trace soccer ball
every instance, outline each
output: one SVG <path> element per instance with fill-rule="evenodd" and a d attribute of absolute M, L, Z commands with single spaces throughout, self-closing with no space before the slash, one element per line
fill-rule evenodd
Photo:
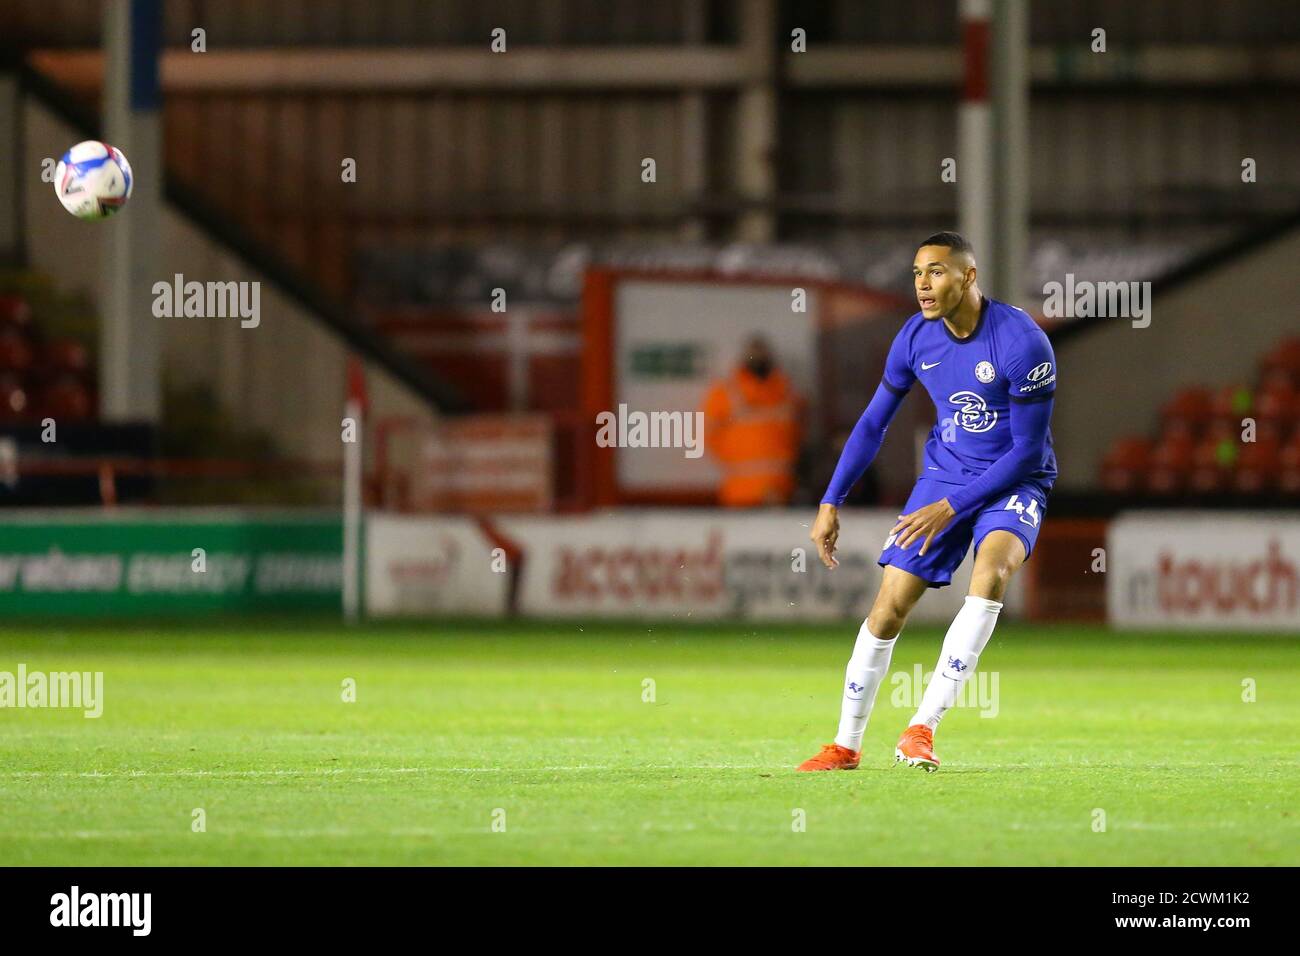
<path fill-rule="evenodd" d="M 68 212 L 81 219 L 94 220 L 107 218 L 124 206 L 132 191 L 133 177 L 129 163 L 123 153 L 113 146 L 97 141 L 85 141 L 74 146 L 65 153 L 56 167 L 54 185 L 59 200 Z"/>

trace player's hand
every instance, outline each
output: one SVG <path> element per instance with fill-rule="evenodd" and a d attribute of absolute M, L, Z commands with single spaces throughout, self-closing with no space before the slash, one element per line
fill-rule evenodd
<path fill-rule="evenodd" d="M 838 510 L 834 505 L 823 503 L 820 507 L 809 538 L 816 544 L 819 556 L 825 566 L 832 569 L 838 566 L 838 561 L 834 556 L 839 530 Z"/>
<path fill-rule="evenodd" d="M 933 538 L 945 528 L 956 514 L 946 497 L 906 515 L 902 515 L 890 533 L 898 535 L 895 542 L 897 547 L 904 549 L 923 534 L 924 538 L 919 554 L 925 555 Z"/>

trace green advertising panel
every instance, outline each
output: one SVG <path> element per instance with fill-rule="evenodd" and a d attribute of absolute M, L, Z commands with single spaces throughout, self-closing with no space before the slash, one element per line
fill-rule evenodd
<path fill-rule="evenodd" d="M 162 614 L 217 611 L 332 610 L 341 606 L 342 528 L 340 518 L 169 510 L 134 514 L 81 513 L 74 517 L 49 512 L 0 517 L 0 613 L 65 615 Z"/>

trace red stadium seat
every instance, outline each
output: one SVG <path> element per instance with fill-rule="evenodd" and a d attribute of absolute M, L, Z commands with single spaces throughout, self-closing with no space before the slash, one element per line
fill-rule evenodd
<path fill-rule="evenodd" d="M 10 328 L 0 332 L 0 371 L 23 373 L 31 367 L 34 355 L 32 346 L 26 333 Z"/>
<path fill-rule="evenodd" d="M 1158 439 L 1161 442 L 1168 440 L 1188 440 L 1193 442 L 1200 437 L 1204 430 L 1206 420 L 1202 418 L 1187 418 L 1176 416 L 1170 416 L 1163 419 Z"/>
<path fill-rule="evenodd" d="M 23 422 L 30 418 L 27 393 L 18 377 L 12 374 L 0 373 L 0 422 L 10 423 Z"/>
<path fill-rule="evenodd" d="M 90 363 L 87 349 L 79 342 L 72 339 L 57 339 L 48 343 L 43 350 L 43 358 L 46 374 L 52 376 L 67 373 L 81 376 L 88 372 Z"/>
<path fill-rule="evenodd" d="M 1286 442 L 1294 428 L 1294 423 L 1285 416 L 1268 417 L 1256 416 L 1253 429 L 1245 427 L 1233 428 L 1222 435 L 1244 446 L 1253 442 L 1275 442 L 1280 445 Z"/>
<path fill-rule="evenodd" d="M 1193 437 L 1198 434 L 1210 413 L 1211 397 L 1208 389 L 1200 387 L 1190 387 L 1182 390 L 1173 396 L 1161 409 L 1161 418 L 1164 428 L 1176 431 L 1185 431 Z"/>
<path fill-rule="evenodd" d="M 1186 491 L 1202 494 L 1236 493 L 1259 494 L 1274 491 L 1300 496 L 1300 335 L 1281 340 L 1261 359 L 1258 388 L 1238 383 L 1214 391 L 1198 386 L 1183 388 L 1162 405 L 1160 433 L 1154 446 L 1144 448 L 1139 439 L 1126 438 L 1116 441 L 1104 457 L 1099 476 L 1101 487 L 1112 493 L 1130 493 L 1143 484 L 1151 494 L 1168 495 Z"/>
<path fill-rule="evenodd" d="M 30 307 L 26 300 L 19 296 L 9 295 L 0 295 L 0 326 L 13 326 L 21 328 L 25 328 L 30 325 L 31 317 Z"/>
<path fill-rule="evenodd" d="M 1279 341 L 1261 360 L 1260 367 L 1262 375 L 1266 376 L 1277 371 L 1286 375 L 1294 387 L 1300 388 L 1300 337 L 1289 337 Z"/>
<path fill-rule="evenodd" d="M 1257 494 L 1272 490 L 1276 484 L 1281 469 L 1280 456 L 1281 443 L 1276 437 L 1270 436 L 1243 444 L 1231 479 L 1233 489 L 1243 494 Z"/>
<path fill-rule="evenodd" d="M 1277 388 L 1288 389 L 1294 391 L 1300 389 L 1300 382 L 1295 381 L 1290 373 L 1282 368 L 1261 368 L 1259 387 L 1260 392 Z"/>
<path fill-rule="evenodd" d="M 1149 461 L 1146 485 L 1147 490 L 1153 494 L 1164 495 L 1177 493 L 1185 487 L 1192 464 L 1194 444 L 1190 437 L 1184 434 L 1163 439 L 1152 450 Z"/>
<path fill-rule="evenodd" d="M 1152 449 L 1152 442 L 1144 437 L 1136 436 L 1119 439 L 1115 442 L 1103 460 L 1101 472 L 1101 484 L 1106 491 L 1119 494 L 1131 493 L 1140 489 L 1145 478 Z"/>
<path fill-rule="evenodd" d="M 1300 430 L 1297 430 L 1287 442 L 1280 449 L 1278 459 L 1278 474 L 1276 483 L 1279 491 L 1285 494 L 1300 496 Z"/>
<path fill-rule="evenodd" d="M 1257 394 L 1254 416 L 1261 427 L 1268 426 L 1281 433 L 1289 430 L 1300 417 L 1296 404 L 1300 397 L 1287 383 L 1273 382 L 1262 387 Z"/>
<path fill-rule="evenodd" d="M 94 406 L 88 389 L 77 378 L 65 376 L 43 389 L 39 395 L 38 409 L 40 418 L 51 417 L 57 422 L 84 420 L 92 417 L 94 413 Z"/>
<path fill-rule="evenodd" d="M 1217 445 L 1221 443 L 1238 443 L 1242 441 L 1243 426 L 1237 421 L 1230 419 L 1213 419 L 1203 432 L 1197 444 L 1207 443 Z"/>
<path fill-rule="evenodd" d="M 1216 392 L 1211 399 L 1210 416 L 1212 420 L 1234 422 L 1239 426 L 1243 418 L 1251 415 L 1254 408 L 1254 395 L 1250 387 L 1242 384 L 1227 385 Z"/>
<path fill-rule="evenodd" d="M 1188 480 L 1188 490 L 1198 494 L 1215 494 L 1223 492 L 1229 487 L 1231 471 L 1239 455 L 1240 442 L 1229 438 L 1207 437 L 1198 443 L 1193 451 L 1191 469 Z"/>

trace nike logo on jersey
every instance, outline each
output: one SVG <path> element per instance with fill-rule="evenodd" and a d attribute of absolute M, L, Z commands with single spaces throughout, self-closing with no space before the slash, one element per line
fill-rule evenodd
<path fill-rule="evenodd" d="M 940 362 L 942 361 L 928 364 L 924 362 L 921 363 L 921 370 L 928 370 L 942 363 Z"/>

